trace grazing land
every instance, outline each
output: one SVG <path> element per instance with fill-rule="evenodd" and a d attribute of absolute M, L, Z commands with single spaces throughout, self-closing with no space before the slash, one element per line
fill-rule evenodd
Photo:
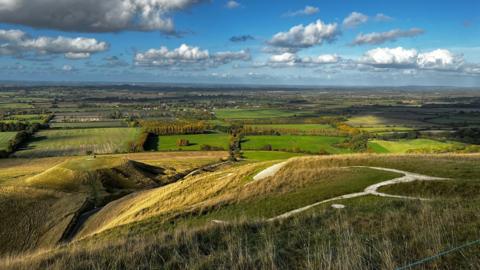
<path fill-rule="evenodd" d="M 105 154 L 119 152 L 127 152 L 127 145 L 129 141 L 135 140 L 139 133 L 139 129 L 133 128 L 95 128 L 91 129 L 79 129 L 57 130 L 43 130 L 38 132 L 24 148 L 16 153 L 15 156 L 20 157 L 35 157 L 56 156 L 85 155 L 86 151 L 91 151 L 92 153 Z"/>
<path fill-rule="evenodd" d="M 243 148 L 246 150 L 263 150 L 271 145 L 271 149 L 276 150 L 283 150 L 295 152 L 328 153 L 331 154 L 346 153 L 350 153 L 349 149 L 338 146 L 345 141 L 344 137 L 311 136 L 297 136 L 287 135 L 285 136 L 247 136 L 243 144 Z"/>
<path fill-rule="evenodd" d="M 219 150 L 227 150 L 228 146 L 228 135 L 224 134 L 200 134 L 196 135 L 183 135 L 163 136 L 159 136 L 157 144 L 156 149 L 160 151 L 166 151 L 185 150 L 189 151 L 194 150 L 202 150 L 202 147 L 209 146 L 215 147 Z M 180 146 L 176 143 L 181 139 L 185 139 L 189 141 L 188 145 Z"/>

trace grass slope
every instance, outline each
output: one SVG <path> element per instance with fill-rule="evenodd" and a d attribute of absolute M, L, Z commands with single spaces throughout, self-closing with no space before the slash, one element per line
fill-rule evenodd
<path fill-rule="evenodd" d="M 71 269 L 78 265 L 94 269 L 117 268 L 160 268 L 164 269 L 193 268 L 215 268 L 256 269 L 272 268 L 331 269 L 393 269 L 477 239 L 480 223 L 478 189 L 480 155 L 343 155 L 339 156 L 303 157 L 291 159 L 275 176 L 247 185 L 255 173 L 275 163 L 269 162 L 241 165 L 207 174 L 195 176 L 165 187 L 132 195 L 110 205 L 95 215 L 90 225 L 90 232 L 106 229 L 100 234 L 87 237 L 80 241 L 42 253 L 0 261 L 0 267 L 7 269 L 25 269 L 53 267 L 59 269 Z M 287 209 L 333 196 L 338 192 L 350 192 L 386 178 L 396 177 L 390 173 L 362 168 L 344 168 L 357 165 L 387 167 L 430 175 L 460 179 L 456 188 L 433 187 L 432 197 L 441 196 L 442 200 L 419 201 L 369 197 L 340 201 L 346 209 L 332 209 L 328 203 L 288 219 L 271 223 L 262 222 L 255 218 L 274 215 Z M 419 267 L 419 269 L 473 269 L 480 264 L 480 246 L 473 246 L 447 255 Z M 427 185 L 417 190 L 418 183 L 408 183 L 414 187 L 394 188 L 406 192 L 432 191 Z M 230 218 L 231 223 L 217 225 L 207 221 L 215 217 Z M 472 195 L 467 197 L 445 196 L 451 190 Z"/>

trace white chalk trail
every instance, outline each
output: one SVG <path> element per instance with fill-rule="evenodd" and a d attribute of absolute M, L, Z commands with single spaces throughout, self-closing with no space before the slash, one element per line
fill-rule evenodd
<path fill-rule="evenodd" d="M 351 166 L 354 168 L 366 168 L 391 172 L 402 174 L 403 176 L 371 185 L 367 187 L 361 192 L 352 193 L 339 196 L 328 199 L 296 209 L 287 212 L 266 220 L 272 222 L 273 221 L 287 218 L 310 209 L 319 205 L 335 201 L 370 195 L 384 197 L 414 200 L 429 200 L 424 198 L 388 194 L 377 191 L 378 189 L 385 186 L 416 181 L 433 181 L 450 180 L 447 178 L 435 177 L 389 168 L 365 166 Z M 253 180 L 245 185 L 246 186 L 275 175 L 287 162 L 282 162 L 265 169 L 253 177 Z M 228 223 L 227 221 L 217 220 L 212 220 L 212 222 L 219 224 L 224 224 Z"/>

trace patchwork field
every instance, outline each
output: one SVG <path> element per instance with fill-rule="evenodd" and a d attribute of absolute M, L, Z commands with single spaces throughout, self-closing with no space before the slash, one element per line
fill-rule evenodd
<path fill-rule="evenodd" d="M 350 149 L 345 148 L 335 146 L 345 141 L 344 137 L 313 136 L 295 136 L 285 135 L 283 136 L 247 136 L 242 144 L 242 148 L 246 150 L 263 150 L 266 146 L 270 145 L 273 150 L 302 151 L 316 153 L 328 153 L 332 154 L 345 153 L 350 153 Z"/>
<path fill-rule="evenodd" d="M 21 157 L 33 157 L 56 156 L 79 155 L 85 155 L 87 151 L 92 151 L 99 154 L 104 154 L 118 152 L 123 152 L 127 151 L 127 143 L 134 140 L 141 131 L 135 128 L 99 128 L 97 129 L 45 130 L 38 131 L 24 149 L 16 152 L 14 156 Z"/>
<path fill-rule="evenodd" d="M 0 132 L 0 151 L 2 150 L 6 150 L 7 147 L 10 140 L 14 138 L 17 132 Z"/>

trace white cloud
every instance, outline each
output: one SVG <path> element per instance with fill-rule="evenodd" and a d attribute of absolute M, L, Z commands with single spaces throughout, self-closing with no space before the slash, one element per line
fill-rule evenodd
<path fill-rule="evenodd" d="M 0 30 L 0 55 L 22 56 L 26 54 L 47 55 L 63 54 L 66 58 L 73 59 L 82 59 L 90 57 L 91 54 L 102 52 L 108 50 L 109 46 L 106 42 L 101 42 L 92 38 L 85 38 L 83 37 L 71 38 L 60 36 L 55 38 L 42 36 L 34 38 L 22 31 L 18 30 Z"/>
<path fill-rule="evenodd" d="M 270 63 L 275 64 L 281 64 L 294 65 L 297 60 L 297 58 L 296 54 L 287 52 L 284 52 L 286 53 L 276 55 L 272 55 L 269 60 Z"/>
<path fill-rule="evenodd" d="M 360 62 L 371 66 L 383 68 L 413 68 L 425 70 L 454 71 L 462 71 L 466 66 L 462 55 L 456 55 L 445 49 L 439 49 L 429 52 L 419 53 L 414 49 L 405 49 L 401 47 L 395 48 L 377 48 L 366 52 Z"/>
<path fill-rule="evenodd" d="M 455 55 L 451 52 L 445 49 L 438 49 L 433 51 L 425 53 L 418 54 L 417 64 L 419 68 L 425 69 L 448 70 L 455 70 L 460 68 L 464 63 L 463 57 L 460 55 Z"/>
<path fill-rule="evenodd" d="M 341 58 L 336 55 L 328 54 L 323 54 L 325 55 L 321 55 L 314 58 L 306 57 L 308 58 L 303 58 L 302 61 L 304 63 L 324 64 L 328 64 L 337 63 L 340 59 Z"/>
<path fill-rule="evenodd" d="M 313 15 L 318 13 L 319 12 L 319 8 L 318 7 L 310 6 L 305 6 L 305 8 L 300 10 L 288 12 L 283 15 L 286 17 L 291 17 L 300 16 Z"/>
<path fill-rule="evenodd" d="M 375 21 L 381 22 L 385 22 L 392 21 L 393 19 L 393 18 L 389 16 L 382 13 L 377 13 L 374 18 Z"/>
<path fill-rule="evenodd" d="M 167 33 L 174 33 L 174 24 L 170 14 L 176 11 L 184 10 L 200 2 L 205 2 L 205 0 L 92 0 L 0 0 L 0 22 L 25 25 L 40 28 L 49 28 L 69 31 L 92 32 L 116 32 L 126 30 L 137 30 L 146 31 L 157 30 Z"/>
<path fill-rule="evenodd" d="M 343 23 L 344 27 L 351 28 L 358 26 L 358 25 L 366 23 L 368 20 L 369 19 L 368 16 L 358 12 L 352 12 L 351 14 L 344 19 Z"/>
<path fill-rule="evenodd" d="M 384 32 L 375 32 L 367 34 L 362 33 L 358 35 L 352 43 L 352 45 L 375 44 L 380 44 L 384 43 L 388 41 L 394 41 L 399 38 L 408 37 L 414 37 L 423 34 L 424 30 L 417 28 L 411 28 L 413 29 L 405 30 L 395 29 L 390 31 Z"/>
<path fill-rule="evenodd" d="M 418 53 L 415 49 L 405 49 L 401 47 L 395 48 L 378 48 L 371 50 L 367 51 L 362 58 L 361 62 L 375 66 L 384 67 L 410 67 L 415 64 L 417 59 Z"/>
<path fill-rule="evenodd" d="M 327 64 L 331 64 L 339 62 L 340 58 L 336 55 L 328 54 L 321 55 L 314 57 L 309 56 L 304 58 L 299 57 L 294 53 L 285 52 L 285 53 L 271 56 L 267 64 L 268 65 L 274 67 L 280 67 L 297 66 L 302 67 L 322 65 Z"/>
<path fill-rule="evenodd" d="M 69 52 L 65 54 L 65 58 L 74 60 L 81 59 L 86 59 L 90 57 L 90 53 L 75 53 Z"/>
<path fill-rule="evenodd" d="M 203 50 L 198 47 L 195 47 L 183 44 L 179 47 L 170 51 L 167 47 L 162 47 L 159 49 L 151 49 L 145 52 L 137 53 L 134 58 L 135 64 L 139 66 L 162 67 L 169 67 L 196 68 L 200 66 L 214 67 L 236 61 L 249 61 L 251 58 L 249 50 L 242 50 L 237 52 L 227 51 L 210 54 L 208 50 Z"/>
<path fill-rule="evenodd" d="M 240 5 L 237 1 L 231 0 L 226 3 L 226 7 L 229 9 L 235 9 L 239 7 L 240 7 Z"/>
<path fill-rule="evenodd" d="M 315 22 L 307 25 L 299 25 L 292 27 L 289 31 L 285 32 L 280 32 L 274 35 L 270 41 L 267 43 L 273 47 L 282 48 L 288 51 L 297 51 L 303 48 L 308 48 L 316 45 L 320 45 L 325 42 L 333 42 L 340 33 L 336 23 L 328 24 L 323 23 L 320 19 Z"/>

